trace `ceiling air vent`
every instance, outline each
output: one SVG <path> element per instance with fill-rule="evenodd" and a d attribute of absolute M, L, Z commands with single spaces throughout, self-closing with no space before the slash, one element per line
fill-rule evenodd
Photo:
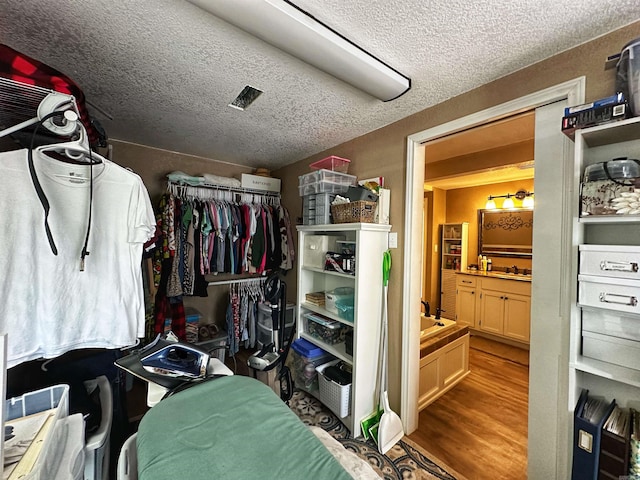
<path fill-rule="evenodd" d="M 247 85 L 237 97 L 233 101 L 229 106 L 236 109 L 244 111 L 253 101 L 263 93 L 262 91 L 248 85 Z"/>

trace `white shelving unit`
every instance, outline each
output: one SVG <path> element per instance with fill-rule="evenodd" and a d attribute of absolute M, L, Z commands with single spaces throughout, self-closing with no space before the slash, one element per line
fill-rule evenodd
<path fill-rule="evenodd" d="M 312 235 L 338 235 L 349 241 L 355 242 L 356 267 L 353 275 L 328 271 L 315 267 L 304 267 L 304 259 L 300 258 L 298 264 L 297 304 L 299 305 L 297 316 L 297 328 L 298 336 L 304 338 L 352 366 L 353 378 L 351 389 L 350 414 L 346 417 L 341 419 L 355 438 L 361 436 L 360 421 L 374 411 L 379 399 L 375 397 L 378 366 L 380 332 L 382 315 L 382 257 L 388 246 L 389 225 L 383 225 L 363 223 L 348 223 L 310 226 L 298 226 L 298 246 L 305 245 L 305 237 Z M 353 355 L 346 354 L 344 342 L 331 346 L 306 332 L 305 313 L 313 312 L 338 321 L 353 329 Z M 350 322 L 323 308 L 306 302 L 306 293 L 329 291 L 339 287 L 354 287 L 354 321 Z"/>
<path fill-rule="evenodd" d="M 468 243 L 468 222 L 461 223 L 447 223 L 441 225 L 441 260 L 440 291 L 441 295 L 440 300 L 440 307 L 445 312 L 443 316 L 451 319 L 455 319 L 456 311 L 456 271 L 467 271 Z"/>
<path fill-rule="evenodd" d="M 571 277 L 573 281 L 571 308 L 569 373 L 569 410 L 573 411 L 582 388 L 588 389 L 591 395 L 604 397 L 610 401 L 614 399 L 620 406 L 629 406 L 630 400 L 636 404 L 640 399 L 640 365 L 635 368 L 630 368 L 588 357 L 582 355 L 582 321 L 583 310 L 595 307 L 581 307 L 578 303 L 579 245 L 613 245 L 640 246 L 640 216 L 590 216 L 580 217 L 580 182 L 586 166 L 620 157 L 626 157 L 640 159 L 640 118 L 636 118 L 576 131 L 575 138 L 575 164 L 573 184 L 574 188 L 572 252 L 573 256 Z M 640 329 L 640 315 L 638 315 L 638 329 Z"/>

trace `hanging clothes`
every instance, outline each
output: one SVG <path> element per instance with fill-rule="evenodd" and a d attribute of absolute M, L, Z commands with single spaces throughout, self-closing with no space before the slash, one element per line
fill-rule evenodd
<path fill-rule="evenodd" d="M 227 340 L 230 350 L 231 355 L 236 354 L 242 344 L 247 348 L 254 348 L 256 344 L 257 334 L 258 304 L 264 300 L 262 289 L 263 289 L 263 279 L 256 280 L 240 284 L 232 284 L 229 293 L 229 303 L 227 307 L 226 316 Z"/>
<path fill-rule="evenodd" d="M 256 203 L 255 196 L 233 200 L 227 195 L 219 198 L 197 197 L 191 189 L 189 195 L 177 196 L 178 190 L 172 190 L 170 185 L 169 191 L 163 198 L 161 206 L 166 217 L 162 219 L 163 234 L 169 236 L 162 244 L 173 260 L 170 266 L 172 270 L 167 286 L 167 296 L 190 295 L 207 296 L 205 276 L 218 273 L 237 274 L 255 273 L 259 275 L 279 268 L 287 270 L 293 268 L 294 253 L 292 227 L 287 210 L 279 204 L 272 205 Z M 212 189 L 213 192 L 228 194 L 227 190 Z M 202 187 L 198 187 L 197 192 L 208 192 Z"/>
<path fill-rule="evenodd" d="M 37 358 L 53 358 L 73 349 L 84 348 L 118 348 L 133 345 L 144 333 L 145 308 L 141 266 L 143 244 L 154 235 L 156 222 L 146 189 L 139 176 L 106 159 L 95 165 L 64 163 L 33 151 L 33 165 L 47 200 L 50 238 L 43 227 L 43 206 L 35 192 L 28 166 L 28 151 L 24 149 L 0 153 L 0 223 L 5 246 L 0 252 L 0 287 L 4 300 L 0 306 L 0 331 L 8 334 L 8 367 Z M 85 242 L 90 205 L 89 189 L 92 184 L 92 191 L 90 232 L 84 271 L 79 269 L 79 255 Z M 51 247 L 51 239 L 55 239 L 57 255 Z"/>

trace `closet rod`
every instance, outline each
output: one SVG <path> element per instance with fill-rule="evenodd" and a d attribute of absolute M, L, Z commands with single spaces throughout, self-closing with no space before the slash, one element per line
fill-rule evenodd
<path fill-rule="evenodd" d="M 214 281 L 208 282 L 208 286 L 218 285 L 235 284 L 251 283 L 252 282 L 261 283 L 265 281 L 267 277 L 258 277 L 254 278 L 247 278 L 234 280 L 230 280 Z"/>
<path fill-rule="evenodd" d="M 224 185 L 217 185 L 206 182 L 200 185 L 190 185 L 178 182 L 174 182 L 168 181 L 168 186 L 174 186 L 180 188 L 201 188 L 213 190 L 227 191 L 240 194 L 244 193 L 258 195 L 274 197 L 280 197 L 280 193 L 276 192 L 261 190 L 247 188 L 226 186 Z"/>

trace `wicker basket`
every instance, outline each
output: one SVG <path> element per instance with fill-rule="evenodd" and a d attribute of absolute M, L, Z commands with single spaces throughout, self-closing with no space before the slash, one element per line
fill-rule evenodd
<path fill-rule="evenodd" d="M 333 223 L 339 224 L 344 223 L 373 223 L 374 221 L 376 208 L 376 202 L 364 201 L 356 201 L 348 203 L 331 205 L 331 210 L 333 221 Z"/>

